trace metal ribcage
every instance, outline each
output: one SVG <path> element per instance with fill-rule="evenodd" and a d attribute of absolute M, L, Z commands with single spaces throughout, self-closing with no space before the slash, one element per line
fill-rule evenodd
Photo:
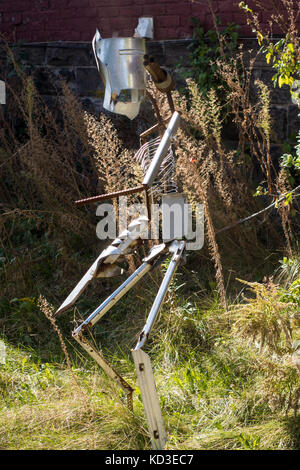
<path fill-rule="evenodd" d="M 158 196 L 160 193 L 164 193 L 177 192 L 177 186 L 175 176 L 175 158 L 171 145 L 162 163 L 158 174 L 153 185 L 149 190 L 149 193 L 154 196 Z M 137 162 L 141 167 L 144 174 L 145 175 L 148 169 L 158 147 L 161 141 L 160 136 L 143 144 L 134 157 Z"/>

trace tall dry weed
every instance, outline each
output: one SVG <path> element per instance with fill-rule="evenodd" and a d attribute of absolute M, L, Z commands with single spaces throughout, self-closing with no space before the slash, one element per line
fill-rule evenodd
<path fill-rule="evenodd" d="M 99 245 L 96 235 L 96 206 L 77 207 L 73 201 L 107 191 L 114 191 L 136 183 L 135 173 L 132 167 L 133 157 L 124 147 L 113 124 L 105 115 L 98 119 L 86 113 L 63 79 L 52 83 L 58 94 L 45 102 L 38 90 L 35 75 L 22 70 L 9 47 L 3 44 L 4 52 L 12 70 L 6 81 L 7 91 L 7 106 L 0 108 L 0 119 L 3 126 L 0 133 L 0 215 L 1 245 L 5 259 L 4 265 L 6 277 L 3 293 L 9 277 L 12 282 L 9 289 L 16 288 L 15 295 L 28 293 L 25 288 L 31 289 L 32 273 L 29 269 L 35 262 L 34 251 L 23 246 L 21 241 L 17 241 L 18 237 L 22 239 L 27 226 L 32 225 L 31 232 L 41 239 L 46 238 L 52 245 L 53 241 L 60 253 L 60 261 L 57 267 L 61 270 L 60 277 L 75 276 L 84 269 L 78 256 L 74 258 L 74 251 L 91 255 Z M 12 264 L 12 257 L 18 261 Z M 21 290 L 22 278 L 24 286 Z"/>

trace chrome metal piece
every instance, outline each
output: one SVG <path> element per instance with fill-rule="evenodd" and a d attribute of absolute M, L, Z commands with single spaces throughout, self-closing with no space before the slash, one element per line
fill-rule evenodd
<path fill-rule="evenodd" d="M 175 239 L 179 240 L 184 238 L 187 234 L 188 228 L 188 212 L 185 210 L 187 206 L 188 202 L 186 194 L 182 193 L 175 192 L 171 192 L 166 194 L 162 194 L 162 202 L 161 206 L 162 220 L 162 238 L 164 242 L 167 242 Z"/>
<path fill-rule="evenodd" d="M 169 251 L 173 254 L 167 270 L 162 283 L 160 287 L 151 309 L 149 314 L 145 325 L 140 335 L 139 340 L 135 348 L 135 350 L 142 348 L 148 338 L 155 321 L 158 313 L 166 295 L 169 286 L 178 266 L 185 247 L 185 241 L 180 241 L 174 240 L 169 247 Z"/>
<path fill-rule="evenodd" d="M 145 43 L 145 39 L 136 37 L 122 38 L 114 38 L 102 39 L 98 30 L 97 30 L 92 43 L 98 69 L 105 86 L 105 93 L 103 107 L 109 111 L 124 115 L 132 119 L 137 116 L 146 88 L 145 73 L 143 65 L 143 58 L 146 52 Z"/>
<path fill-rule="evenodd" d="M 138 343 L 132 353 L 135 363 L 137 376 L 149 429 L 153 449 L 163 449 L 167 440 L 164 424 L 159 403 L 159 398 L 157 394 L 153 372 L 149 356 L 141 349 L 148 338 L 166 294 L 171 281 L 182 257 L 186 242 L 174 240 L 168 247 L 169 252 L 173 253 L 168 268 L 153 304 L 144 327 L 140 335 Z"/>
<path fill-rule="evenodd" d="M 0 103 L 1 105 L 5 105 L 6 103 L 6 86 L 4 81 L 0 80 Z"/>
<path fill-rule="evenodd" d="M 144 262 L 150 262 L 157 258 L 157 256 L 166 250 L 166 244 L 162 243 L 164 244 L 156 245 L 151 249 L 151 250 L 148 256 L 143 259 Z"/>
<path fill-rule="evenodd" d="M 138 20 L 138 25 L 135 30 L 134 37 L 140 37 L 144 38 L 153 39 L 154 30 L 153 23 L 153 17 L 140 17 Z"/>
<path fill-rule="evenodd" d="M 167 441 L 167 437 L 157 392 L 152 368 L 149 356 L 144 351 L 140 350 L 133 350 L 132 353 L 136 369 L 138 384 L 140 389 L 145 412 L 146 418 L 148 423 L 153 450 L 159 450 L 163 449 Z"/>
<path fill-rule="evenodd" d="M 163 161 L 166 156 L 173 138 L 178 130 L 180 123 L 180 117 L 179 113 L 175 111 L 172 116 L 172 117 L 164 134 L 155 153 L 142 183 L 150 188 L 158 174 Z"/>
<path fill-rule="evenodd" d="M 127 279 L 97 308 L 92 312 L 89 316 L 73 333 L 76 334 L 88 326 L 93 326 L 107 311 L 111 309 L 114 304 L 121 298 L 150 270 L 152 266 L 148 263 L 144 263 Z"/>
<path fill-rule="evenodd" d="M 72 307 L 78 298 L 94 278 L 108 276 L 114 272 L 114 270 L 108 270 L 105 265 L 116 263 L 121 256 L 128 251 L 128 250 L 142 234 L 147 229 L 148 221 L 147 217 L 141 215 L 140 217 L 132 221 L 127 230 L 123 231 L 118 238 L 117 238 L 104 250 L 102 252 L 69 295 L 56 312 L 55 316 L 60 314 Z M 121 272 L 117 269 L 115 269 L 118 275 Z"/>

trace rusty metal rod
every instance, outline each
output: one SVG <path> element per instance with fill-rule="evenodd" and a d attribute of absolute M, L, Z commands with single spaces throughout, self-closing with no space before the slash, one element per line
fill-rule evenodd
<path fill-rule="evenodd" d="M 103 200 L 114 198 L 120 196 L 122 196 L 140 192 L 147 189 L 147 186 L 143 185 L 139 186 L 114 192 L 100 195 L 87 198 L 75 201 L 76 206 L 77 205 L 84 205 Z"/>

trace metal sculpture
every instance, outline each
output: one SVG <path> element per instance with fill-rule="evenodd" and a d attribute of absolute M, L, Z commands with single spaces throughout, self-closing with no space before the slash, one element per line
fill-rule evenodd
<path fill-rule="evenodd" d="M 172 78 L 151 58 L 145 54 L 145 38 L 120 38 L 102 39 L 98 30 L 93 40 L 93 48 L 99 72 L 105 85 L 104 107 L 108 110 L 125 115 L 132 119 L 138 114 L 141 100 L 145 95 L 150 99 L 157 117 L 157 124 L 140 135 L 143 144 L 135 157 L 142 167 L 145 175 L 141 185 L 113 193 L 96 196 L 77 201 L 77 205 L 87 204 L 122 195 L 141 192 L 145 194 L 149 217 L 141 216 L 131 222 L 127 228 L 103 251 L 56 312 L 57 316 L 70 308 L 94 278 L 115 276 L 124 272 L 119 261 L 132 251 L 148 226 L 151 215 L 150 206 L 153 193 L 163 186 L 167 193 L 163 197 L 174 197 L 184 203 L 184 197 L 178 193 L 175 178 L 175 161 L 172 143 L 180 124 L 180 114 L 175 111 L 171 94 L 174 84 Z M 167 438 L 156 389 L 150 358 L 142 349 L 148 338 L 176 270 L 183 258 L 185 249 L 185 240 L 172 238 L 153 247 L 138 268 L 98 307 L 73 331 L 73 337 L 103 369 L 113 379 L 121 386 L 127 395 L 128 407 L 133 410 L 132 397 L 133 389 L 108 362 L 103 356 L 86 338 L 85 331 L 96 324 L 141 278 L 159 266 L 168 256 L 172 256 L 168 267 L 136 346 L 132 352 L 153 448 L 162 450 L 166 444 Z M 167 124 L 162 121 L 155 99 L 146 89 L 145 80 L 145 71 L 149 72 L 158 90 L 166 94 L 172 115 Z M 158 131 L 160 136 L 147 141 L 152 134 Z"/>

